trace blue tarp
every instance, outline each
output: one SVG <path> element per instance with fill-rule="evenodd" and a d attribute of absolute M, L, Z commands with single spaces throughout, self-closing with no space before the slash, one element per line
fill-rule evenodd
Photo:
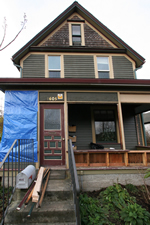
<path fill-rule="evenodd" d="M 5 94 L 4 116 L 3 128 L 3 132 L 2 139 L 0 147 L 0 161 L 3 161 L 2 160 L 6 154 L 13 143 L 15 139 L 34 139 L 34 161 L 37 162 L 37 123 L 38 101 L 38 92 L 36 91 L 6 91 Z"/>

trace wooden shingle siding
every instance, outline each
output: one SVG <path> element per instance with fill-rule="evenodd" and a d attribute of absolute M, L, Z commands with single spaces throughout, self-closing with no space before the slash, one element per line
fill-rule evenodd
<path fill-rule="evenodd" d="M 64 55 L 64 74 L 65 78 L 95 78 L 95 76 L 94 61 L 93 56 L 89 56 L 83 55 L 85 56 L 79 55 Z"/>
<path fill-rule="evenodd" d="M 91 112 L 90 105 L 73 105 L 69 104 L 68 107 L 68 121 L 70 126 L 75 125 L 76 127 L 76 132 L 74 133 L 70 133 L 68 134 L 75 135 L 76 135 L 77 138 L 76 143 L 72 143 L 75 145 L 76 145 L 78 150 L 89 149 L 90 149 L 90 145 L 89 147 L 90 142 L 92 142 L 92 135 L 91 118 Z"/>
<path fill-rule="evenodd" d="M 67 93 L 67 100 L 70 101 L 92 101 L 113 102 L 117 102 L 118 100 L 117 93 L 112 92 L 108 93 L 104 92 L 71 92 Z"/>
<path fill-rule="evenodd" d="M 133 68 L 132 64 L 126 57 L 122 56 L 112 56 L 113 65 L 114 73 L 114 78 L 117 79 L 134 79 Z"/>
<path fill-rule="evenodd" d="M 124 129 L 125 139 L 126 149 L 133 150 L 135 150 L 138 143 L 137 137 L 136 126 L 134 112 L 134 108 L 130 105 L 131 106 L 127 105 L 123 105 L 122 107 L 123 119 L 124 125 Z"/>
<path fill-rule="evenodd" d="M 85 46 L 87 47 L 91 47 L 106 48 L 115 48 L 107 42 L 104 38 L 93 29 L 86 24 L 84 24 L 84 28 L 85 42 Z"/>
<path fill-rule="evenodd" d="M 35 79 L 35 77 L 44 78 L 45 76 L 45 55 L 31 54 L 29 57 L 24 60 L 23 65 L 23 77 L 26 78 L 34 77 Z"/>
<path fill-rule="evenodd" d="M 54 46 L 69 46 L 69 32 L 68 23 L 65 23 L 67 24 L 63 24 L 65 25 L 63 26 L 57 31 L 48 38 L 45 42 L 40 45 L 41 47 Z"/>

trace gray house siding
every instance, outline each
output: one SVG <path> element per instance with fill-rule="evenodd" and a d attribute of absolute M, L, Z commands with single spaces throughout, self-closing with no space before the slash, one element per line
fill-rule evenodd
<path fill-rule="evenodd" d="M 129 109 L 129 105 L 122 105 L 123 121 L 124 125 L 124 129 L 125 139 L 126 149 L 133 150 L 135 150 L 137 145 L 137 136 L 136 125 L 134 113 L 134 109 L 131 105 L 130 107 L 130 111 Z"/>
<path fill-rule="evenodd" d="M 72 104 L 68 105 L 68 117 L 69 117 L 68 121 L 70 126 L 75 125 L 76 127 L 76 132 L 74 133 L 68 133 L 71 135 L 75 135 L 77 138 L 76 143 L 72 143 L 77 147 L 78 150 L 89 149 L 90 149 L 90 145 L 89 147 L 90 142 L 92 142 L 92 135 L 91 118 L 91 114 L 90 105 L 70 105 Z"/>
<path fill-rule="evenodd" d="M 64 77 L 67 78 L 95 78 L 94 61 L 93 56 L 79 55 L 64 55 Z"/>
<path fill-rule="evenodd" d="M 36 78 L 40 77 L 38 78 L 44 78 L 45 76 L 45 55 L 38 54 L 34 55 L 36 54 L 31 54 L 30 56 L 23 61 L 23 77 L 25 78 L 29 78 L 31 77 Z"/>
<path fill-rule="evenodd" d="M 117 79 L 134 79 L 133 69 L 132 64 L 126 57 L 122 56 L 112 56 L 113 66 L 114 74 L 114 78 Z"/>

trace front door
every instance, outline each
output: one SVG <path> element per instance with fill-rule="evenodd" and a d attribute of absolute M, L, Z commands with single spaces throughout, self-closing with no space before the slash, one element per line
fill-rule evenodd
<path fill-rule="evenodd" d="M 40 109 L 40 165 L 43 166 L 48 166 L 65 165 L 65 151 L 64 130 L 64 105 L 62 104 L 41 104 Z"/>

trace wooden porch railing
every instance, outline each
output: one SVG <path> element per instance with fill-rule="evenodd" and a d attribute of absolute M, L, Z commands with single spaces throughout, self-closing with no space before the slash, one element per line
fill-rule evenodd
<path fill-rule="evenodd" d="M 77 167 L 121 167 L 134 166 L 138 166 L 145 167 L 150 166 L 150 150 L 112 150 L 108 149 L 102 150 L 95 150 L 91 149 L 93 150 L 75 150 L 74 152 L 76 164 Z"/>

